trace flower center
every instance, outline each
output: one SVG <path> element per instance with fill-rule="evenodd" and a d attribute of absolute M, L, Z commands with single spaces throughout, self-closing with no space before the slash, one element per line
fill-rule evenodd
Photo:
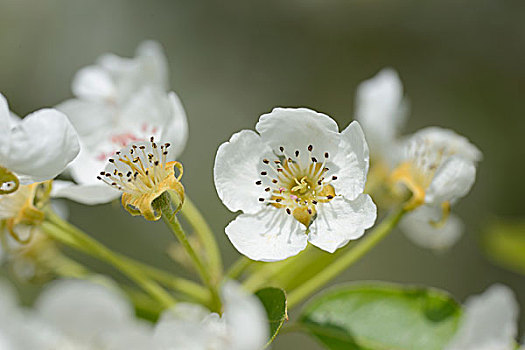
<path fill-rule="evenodd" d="M 108 160 L 111 164 L 110 171 L 103 171 L 97 178 L 109 185 L 124 192 L 121 200 L 124 207 L 133 215 L 142 215 L 148 220 L 158 220 L 161 216 L 152 206 L 153 201 L 159 197 L 165 192 L 175 195 L 178 199 L 175 204 L 179 210 L 184 199 L 184 189 L 180 182 L 183 172 L 182 164 L 176 161 L 166 162 L 170 143 L 165 143 L 159 147 L 154 141 L 154 137 L 151 137 L 149 146 L 132 144 L 128 152 L 115 152 L 116 157 Z M 179 174 L 175 175 L 175 168 L 178 169 Z"/>
<path fill-rule="evenodd" d="M 166 158 L 168 153 L 169 143 L 165 143 L 159 147 L 154 141 L 154 137 L 150 137 L 151 147 L 147 152 L 145 145 L 130 145 L 129 154 L 124 154 L 119 151 L 115 153 L 116 158 L 110 158 L 108 161 L 114 165 L 113 171 L 109 172 L 102 171 L 97 178 L 117 189 L 131 194 L 135 194 L 155 191 L 160 184 L 168 177 L 174 173 L 172 162 L 166 162 Z"/>
<path fill-rule="evenodd" d="M 295 150 L 290 156 L 281 145 L 276 153 L 276 159 L 271 161 L 266 158 L 262 160 L 264 170 L 260 172 L 261 178 L 256 181 L 257 185 L 263 186 L 267 196 L 258 198 L 260 201 L 279 209 L 284 209 L 287 214 L 292 215 L 307 228 L 315 218 L 317 213 L 316 207 L 321 203 L 326 203 L 333 199 L 336 194 L 331 182 L 337 180 L 337 176 L 326 177 L 329 170 L 326 165 L 330 157 L 328 152 L 325 152 L 322 164 L 312 155 L 313 145 L 308 145 L 306 155 L 302 154 L 300 150 Z"/>

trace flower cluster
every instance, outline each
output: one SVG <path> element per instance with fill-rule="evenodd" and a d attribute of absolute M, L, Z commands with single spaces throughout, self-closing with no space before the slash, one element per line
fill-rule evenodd
<path fill-rule="evenodd" d="M 168 90 L 168 67 L 161 45 L 150 40 L 140 44 L 133 59 L 107 54 L 75 74 L 72 85 L 73 97 L 52 109 L 41 109 L 21 119 L 10 111 L 5 98 L 0 94 L 0 262 L 8 261 L 17 278 L 38 281 L 61 277 L 73 278 L 52 282 L 37 299 L 33 309 L 20 308 L 8 285 L 0 285 L 0 349 L 203 349 L 259 350 L 266 346 L 287 319 L 287 307 L 293 307 L 354 263 L 391 232 L 397 223 L 416 244 L 437 250 L 451 246 L 460 236 L 462 221 L 451 212 L 454 205 L 471 191 L 483 153 L 466 138 L 446 128 L 428 127 L 409 135 L 400 135 L 409 109 L 397 72 L 387 68 L 358 86 L 355 119 L 341 130 L 332 117 L 308 108 L 276 108 L 260 117 L 253 130 L 240 130 L 217 148 L 212 178 L 219 198 L 231 212 L 240 212 L 223 231 L 243 257 L 228 272 L 222 270 L 221 254 L 207 221 L 189 199 L 182 184 L 183 166 L 177 160 L 186 145 L 188 130 L 186 115 L 178 96 Z M 174 257 L 199 275 L 199 283 L 129 258 L 108 248 L 60 216 L 56 198 L 65 198 L 90 205 L 107 203 L 120 197 L 123 208 L 150 221 L 163 219 L 180 244 L 172 250 Z M 468 300 L 461 326 L 445 349 L 511 349 L 515 346 L 517 307 L 512 294 L 506 287 L 494 286 L 482 296 Z M 111 280 L 95 274 L 89 267 L 71 258 L 65 246 L 110 264 L 135 284 L 120 290 Z M 353 336 L 341 335 L 341 344 L 358 348 Z M 150 322 L 135 317 L 135 307 L 149 315 Z M 375 223 L 379 213 L 382 222 L 371 232 L 366 233 Z M 412 314 L 421 308 L 420 298 Z M 298 255 L 284 263 L 271 264 Z"/>

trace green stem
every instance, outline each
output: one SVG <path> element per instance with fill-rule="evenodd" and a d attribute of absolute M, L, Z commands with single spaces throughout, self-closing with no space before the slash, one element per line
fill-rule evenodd
<path fill-rule="evenodd" d="M 405 210 L 399 210 L 388 217 L 379 224 L 371 233 L 367 234 L 361 239 L 350 249 L 329 265 L 319 273 L 303 284 L 291 292 L 287 300 L 288 308 L 292 308 L 338 275 L 362 257 L 390 233 L 405 213 Z"/>
<path fill-rule="evenodd" d="M 200 303 L 205 304 L 210 303 L 210 296 L 208 290 L 197 283 L 175 276 L 170 273 L 143 263 L 130 258 L 115 252 L 111 252 L 124 263 L 131 266 L 146 275 L 168 287 L 189 297 L 193 300 Z M 93 240 L 92 238 L 82 231 L 69 223 L 63 220 L 51 211 L 47 211 L 46 216 L 49 221 L 65 230 L 61 232 L 55 232 L 55 235 L 60 234 L 60 240 L 70 246 L 87 254 L 94 255 L 89 248 L 73 238 L 76 237 L 87 237 Z"/>
<path fill-rule="evenodd" d="M 87 253 L 87 252 L 112 265 L 125 274 L 159 302 L 167 309 L 176 303 L 172 296 L 156 283 L 145 276 L 138 270 L 125 261 L 121 259 L 110 250 L 92 238 L 84 234 L 79 230 L 69 230 L 65 232 L 64 228 L 49 221 L 45 221 L 41 226 L 44 231 L 56 240 Z"/>
<path fill-rule="evenodd" d="M 212 298 L 212 311 L 219 312 L 221 311 L 221 303 L 217 288 L 208 271 L 203 263 L 189 242 L 186 235 L 174 213 L 170 201 L 170 197 L 165 193 L 155 200 L 154 204 L 162 214 L 162 218 L 183 247 L 191 259 L 204 284 L 209 288 Z"/>
<path fill-rule="evenodd" d="M 186 196 L 182 207 L 181 212 L 184 217 L 192 227 L 203 244 L 204 250 L 205 250 L 212 276 L 214 276 L 216 281 L 220 281 L 223 267 L 219 248 L 212 231 L 205 219 L 193 202 Z"/>

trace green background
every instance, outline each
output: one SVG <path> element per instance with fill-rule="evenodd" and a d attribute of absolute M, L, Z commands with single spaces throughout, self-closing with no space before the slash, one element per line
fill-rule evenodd
<path fill-rule="evenodd" d="M 400 233 L 394 234 L 336 281 L 368 279 L 424 284 L 446 289 L 462 300 L 469 294 L 480 292 L 493 282 L 502 282 L 513 288 L 521 303 L 525 306 L 525 278 L 491 265 L 482 255 L 478 247 L 479 232 L 492 217 L 516 218 L 523 215 L 524 188 L 525 76 L 525 1 L 382 1 L 295 0 L 287 1 L 205 1 L 1 0 L 0 5 L 0 91 L 6 95 L 13 110 L 21 116 L 44 106 L 52 106 L 71 96 L 70 81 L 80 67 L 92 63 L 100 53 L 109 52 L 131 57 L 137 44 L 144 39 L 156 39 L 165 46 L 171 73 L 171 88 L 179 94 L 188 114 L 190 130 L 189 142 L 181 159 L 185 168 L 183 181 L 189 194 L 206 215 L 216 233 L 227 264 L 235 260 L 238 255 L 223 233 L 223 228 L 235 216 L 222 205 L 215 192 L 212 180 L 213 159 L 218 145 L 240 129 L 253 128 L 259 116 L 277 106 L 306 106 L 331 115 L 343 128 L 352 120 L 355 86 L 387 65 L 393 67 L 400 73 L 412 109 L 406 133 L 431 124 L 448 127 L 468 136 L 485 154 L 472 193 L 454 208 L 466 222 L 467 230 L 460 242 L 447 253 L 437 255 L 414 246 Z M 116 249 L 149 262 L 175 269 L 162 250 L 173 239 L 160 223 L 150 224 L 139 218 L 131 218 L 117 205 L 89 207 L 71 204 L 71 220 Z M 292 334 L 281 337 L 273 348 L 284 349 L 301 344 L 302 349 L 318 349 L 319 345 L 305 336 Z"/>

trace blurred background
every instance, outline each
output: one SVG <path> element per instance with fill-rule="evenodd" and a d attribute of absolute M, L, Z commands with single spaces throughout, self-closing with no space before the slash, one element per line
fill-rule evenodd
<path fill-rule="evenodd" d="M 156 39 L 165 47 L 171 73 L 171 87 L 182 99 L 189 119 L 190 138 L 181 160 L 184 164 L 184 183 L 188 193 L 206 215 L 219 240 L 227 266 L 239 256 L 222 231 L 234 216 L 218 200 L 212 181 L 212 167 L 217 147 L 239 129 L 253 128 L 259 116 L 277 106 L 306 106 L 333 116 L 343 129 L 352 119 L 356 86 L 386 66 L 395 68 L 401 77 L 412 108 L 406 133 L 434 124 L 450 128 L 469 137 L 484 153 L 477 181 L 470 195 L 460 202 L 455 211 L 466 221 L 467 230 L 459 243 L 448 252 L 437 254 L 414 246 L 399 232 L 392 235 L 335 282 L 372 279 L 430 285 L 448 290 L 461 301 L 470 294 L 480 292 L 494 282 L 506 283 L 515 291 L 525 313 L 525 277 L 492 265 L 479 250 L 479 234 L 492 218 L 513 219 L 524 216 L 525 106 L 525 2 L 518 0 L 435 1 L 333 0 L 204 1 L 2 0 L 0 4 L 0 89 L 16 113 L 23 115 L 42 107 L 55 105 L 71 96 L 70 83 L 77 69 L 94 62 L 101 53 L 110 52 L 131 57 L 138 43 L 145 39 Z M 70 202 L 71 220 L 116 250 L 169 269 L 176 268 L 163 251 L 172 238 L 161 224 L 151 224 L 140 218 L 132 218 L 117 204 L 87 208 Z M 274 349 L 302 346 L 304 350 L 321 348 L 312 340 L 296 333 L 279 337 Z M 28 302 L 38 287 L 23 285 Z M 525 329 L 523 316 L 520 329 Z"/>

